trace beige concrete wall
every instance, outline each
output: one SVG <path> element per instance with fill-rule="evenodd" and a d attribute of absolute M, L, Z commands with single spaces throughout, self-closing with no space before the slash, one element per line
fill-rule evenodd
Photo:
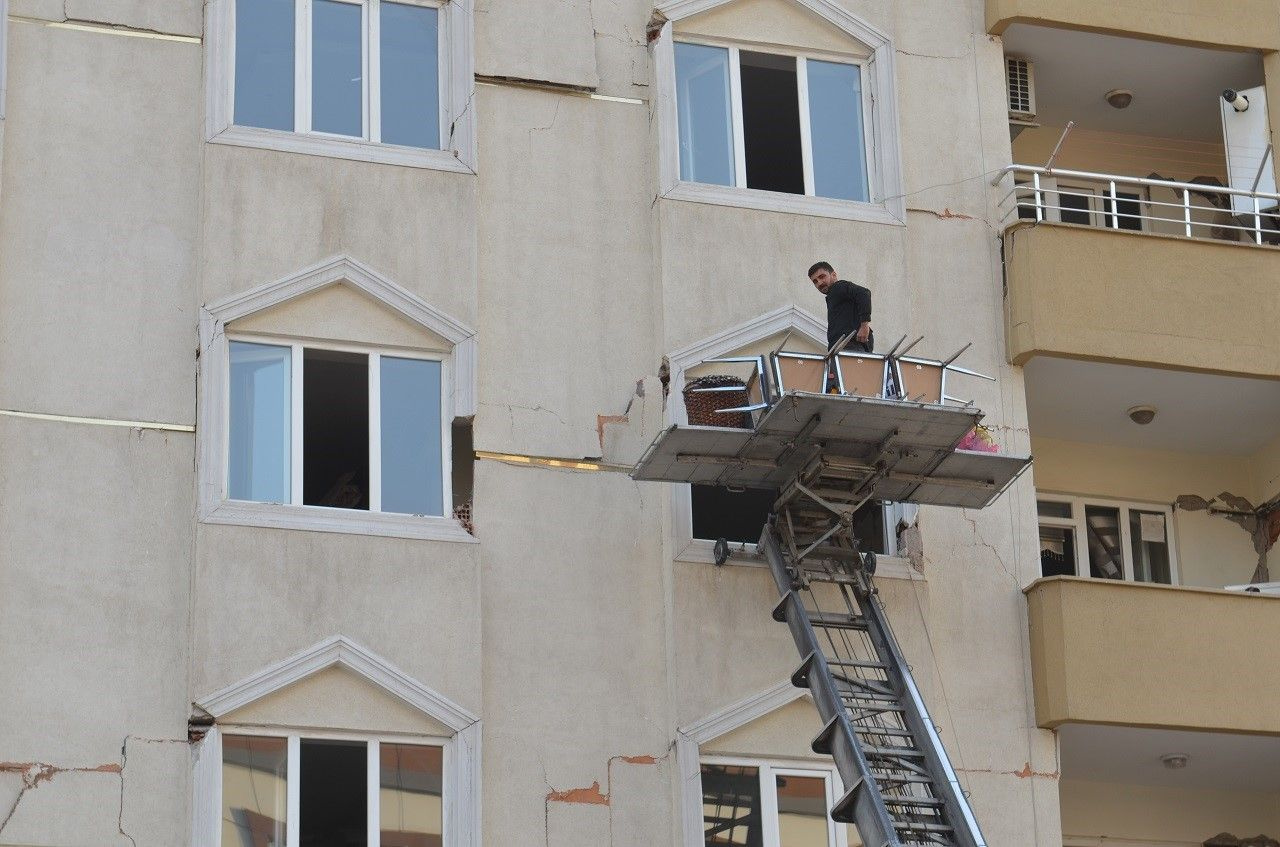
<path fill-rule="evenodd" d="M 1033 583 L 1027 590 L 1036 720 L 1045 729 L 1074 722 L 1255 733 L 1280 733 L 1280 713 L 1256 707 L 1280 697 L 1280 662 L 1271 646 L 1280 635 L 1280 597 L 1071 577 L 1057 577 Z M 1233 691 L 1233 697 L 1223 698 L 1222 691 Z"/>
<path fill-rule="evenodd" d="M 1221 832 L 1229 832 L 1241 838 L 1262 834 L 1274 836 L 1280 829 L 1280 797 L 1273 793 L 1213 790 L 1201 788 L 1173 788 L 1064 779 L 1060 787 L 1064 835 L 1070 845 L 1078 838 L 1087 843 L 1106 843 L 1130 840 L 1142 843 L 1185 845 L 1198 845 Z"/>
<path fill-rule="evenodd" d="M 1009 361 L 1021 364 L 1038 354 L 1280 378 L 1280 352 L 1271 341 L 1280 331 L 1280 305 L 1269 290 L 1275 251 L 1267 247 L 1165 237 L 1079 226 L 1018 224 L 1004 234 L 1007 287 L 1005 307 Z"/>
<path fill-rule="evenodd" d="M 841 0 L 895 39 L 908 212 L 902 227 L 658 199 L 650 63 L 644 36 L 652 2 L 477 3 L 477 71 L 488 76 L 546 80 L 644 100 L 640 105 L 494 83 L 477 87 L 478 176 L 200 143 L 200 48 L 187 43 L 12 24 L 0 238 L 0 408 L 193 422 L 197 308 L 344 252 L 479 330 L 479 398 L 474 447 L 494 452 L 634 458 L 662 427 L 665 403 L 656 376 L 662 355 L 786 304 L 823 311 L 804 269 L 822 257 L 874 291 L 877 336 L 926 335 L 921 351 L 946 354 L 973 340 L 962 362 L 1000 379 L 966 386 L 1008 451 L 1029 449 L 1020 371 L 1006 364 L 993 191 L 978 176 L 1008 162 L 1000 46 L 982 32 L 980 2 Z M 769 618 L 775 592 L 764 570 L 672 562 L 669 487 L 603 474 L 479 462 L 475 470 L 476 545 L 195 523 L 192 499 L 196 437 L 0 418 L 0 515 L 7 591 L 0 591 L 4 690 L 19 692 L 0 722 L 0 761 L 78 767 L 27 792 L 0 838 L 24 844 L 124 843 L 119 821 L 139 845 L 184 844 L 191 790 L 184 726 L 194 700 L 339 632 L 484 718 L 484 842 L 580 847 L 675 844 L 675 769 L 669 751 L 677 729 L 786 677 L 798 660 L 785 628 Z M 1032 722 L 1022 588 L 1037 572 L 1032 489 L 1026 480 L 988 511 L 922 510 L 926 581 L 884 585 L 881 592 L 992 847 L 1060 845 L 1053 738 Z M 351 306 L 322 297 L 246 323 L 294 333 L 399 338 L 400 329 L 338 313 Z M 186 31 L 199 4 L 185 3 L 171 14 L 121 3 L 118 22 Z M 262 720 L 344 722 L 284 698 L 259 705 Z M 19 795 L 23 773 L 0 772 L 0 809 Z M 60 5 L 15 0 L 15 13 L 61 15 Z M 601 800 L 580 804 L 555 798 L 578 788 Z M 800 720 L 779 733 L 812 736 Z"/>
<path fill-rule="evenodd" d="M 1277 436 L 1253 456 L 1253 499 L 1255 503 L 1260 504 L 1269 500 L 1277 495 L 1280 484 L 1280 436 Z"/>
<path fill-rule="evenodd" d="M 1255 487 L 1253 469 L 1259 466 L 1254 458 L 1133 449 L 1044 438 L 1032 438 L 1037 491 L 1130 501 L 1169 506 L 1180 494 L 1198 494 L 1207 498 L 1226 491 L 1252 498 Z M 1172 527 L 1181 585 L 1215 588 L 1248 581 L 1257 561 L 1249 535 L 1235 524 L 1204 512 L 1174 511 Z"/>
<path fill-rule="evenodd" d="M 1012 23 L 1024 22 L 1130 35 L 1202 45 L 1272 50 L 1280 43 L 1280 22 L 1275 13 L 1274 5 L 1266 0 L 1240 0 L 1232 6 L 1232 15 L 1223 14 L 1223 5 L 1213 0 L 1131 0 L 1122 4 L 1104 0 L 986 0 L 986 25 L 989 32 L 999 34 Z"/>

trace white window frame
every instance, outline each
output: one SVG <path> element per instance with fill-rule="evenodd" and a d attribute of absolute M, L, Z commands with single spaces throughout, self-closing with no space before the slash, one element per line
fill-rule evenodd
<path fill-rule="evenodd" d="M 475 110 L 470 107 L 474 89 L 473 61 L 474 0 L 393 0 L 402 3 L 438 9 L 441 150 L 431 150 L 380 142 L 380 0 L 334 0 L 361 6 L 363 13 L 363 139 L 318 132 L 311 130 L 311 12 L 313 0 L 295 0 L 295 126 L 293 131 L 234 125 L 235 25 L 235 0 L 209 0 L 206 4 L 208 42 L 206 56 L 206 140 L 217 143 L 474 174 L 476 170 Z"/>
<path fill-rule="evenodd" d="M 316 337 L 295 338 L 229 330 L 228 324 L 341 281 L 368 295 L 383 306 L 440 337 L 452 347 L 451 352 L 382 347 L 375 348 L 391 356 L 438 358 L 445 364 L 442 370 L 444 438 L 450 438 L 453 421 L 473 417 L 476 409 L 476 341 L 474 331 L 357 261 L 338 255 L 279 280 L 268 283 L 201 308 L 198 421 L 197 516 L 202 523 L 237 525 L 473 543 L 478 541 L 452 515 L 451 499 L 444 499 L 445 515 L 440 517 L 302 505 L 265 503 L 227 499 L 230 405 L 229 381 L 230 365 L 228 333 L 241 340 L 274 338 L 315 348 L 340 349 L 347 345 Z M 450 487 L 451 452 L 444 453 L 445 486 Z M 350 345 L 365 353 L 374 347 Z M 293 409 L 294 420 L 300 420 L 301 409 Z"/>
<path fill-rule="evenodd" d="M 216 807 L 220 816 L 222 808 L 221 776 L 223 755 L 222 742 L 224 735 L 267 737 L 287 740 L 286 792 L 286 843 L 280 847 L 298 847 L 300 834 L 300 753 L 302 740 L 358 741 L 366 743 L 367 753 L 366 773 L 368 845 L 380 844 L 380 744 L 390 743 L 440 747 L 443 751 L 442 812 L 442 841 L 446 846 L 455 843 L 450 832 L 450 804 L 455 800 L 451 795 L 450 775 L 455 754 L 453 739 L 429 736 L 360 733 L 278 727 L 242 726 L 228 724 L 221 727 L 212 739 L 212 747 L 207 751 L 217 763 L 218 771 Z M 221 843 L 221 824 L 210 847 L 228 847 Z"/>
<path fill-rule="evenodd" d="M 835 767 L 819 763 L 800 760 L 772 759 L 706 754 L 699 754 L 699 775 L 703 764 L 757 768 L 760 786 L 763 847 L 780 847 L 776 785 L 776 776 L 793 776 L 823 778 L 826 787 L 827 805 L 828 847 L 848 847 L 847 829 L 830 818 L 830 809 L 843 793 L 843 783 Z M 701 783 L 699 779 L 698 792 L 701 798 Z"/>
<path fill-rule="evenodd" d="M 729 48 L 736 186 L 721 186 L 680 180 L 678 111 L 675 66 L 675 21 L 711 10 L 732 0 L 665 0 L 656 9 L 667 18 L 653 44 L 659 120 L 659 156 L 661 196 L 670 199 L 896 225 L 905 224 L 893 46 L 886 34 L 828 0 L 796 0 L 869 49 L 868 57 L 814 50 L 798 50 L 764 42 L 732 41 L 701 36 L 679 36 L 679 42 Z M 741 117 L 739 57 L 741 49 L 797 57 L 800 112 L 806 195 L 745 188 L 745 156 Z M 863 132 L 870 203 L 812 196 L 813 186 L 805 64 L 808 59 L 854 64 L 860 67 L 863 101 Z"/>
<path fill-rule="evenodd" d="M 1087 544 L 1087 528 L 1085 520 L 1085 506 L 1094 506 L 1119 509 L 1123 578 L 1117 581 L 1135 582 L 1129 521 L 1129 510 L 1162 513 L 1165 518 L 1165 531 L 1170 563 L 1170 585 L 1181 585 L 1173 520 L 1173 509 L 1169 505 L 1137 501 L 1078 496 L 1036 491 L 1036 501 L 1069 504 L 1072 510 L 1072 518 L 1062 518 L 1038 516 L 1038 527 L 1068 528 L 1075 532 L 1075 572 L 1078 577 L 1091 578 Z M 1144 583 L 1158 586 L 1163 583 Z"/>
<path fill-rule="evenodd" d="M 290 348 L 290 440 L 290 506 L 308 509 L 322 509 L 340 514 L 365 511 L 303 504 L 303 473 L 305 458 L 303 439 L 304 405 L 304 351 L 308 349 L 353 353 L 366 356 L 368 365 L 369 485 L 369 513 L 396 515 L 405 513 L 383 512 L 381 506 L 381 451 L 380 362 L 383 357 L 438 362 L 441 366 L 441 407 L 442 508 L 447 514 L 440 516 L 415 515 L 414 517 L 447 517 L 451 512 L 452 496 L 450 467 L 452 418 L 447 400 L 451 393 L 449 356 L 441 353 L 350 343 L 306 341 L 286 336 L 234 331 L 228 334 L 228 341 Z M 230 461 L 223 470 L 222 490 L 227 501 L 237 503 L 256 503 L 261 501 L 232 500 L 228 495 Z M 228 397 L 226 432 L 230 439 L 230 402 Z"/>

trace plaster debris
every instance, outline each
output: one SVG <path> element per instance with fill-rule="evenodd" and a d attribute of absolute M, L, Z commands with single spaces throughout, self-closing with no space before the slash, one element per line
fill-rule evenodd
<path fill-rule="evenodd" d="M 610 424 L 624 424 L 629 422 L 629 418 L 626 414 L 620 415 L 601 415 L 597 414 L 597 433 L 602 456 L 604 452 L 604 427 Z"/>
<path fill-rule="evenodd" d="M 603 793 L 597 779 L 589 788 L 578 788 L 561 791 L 552 790 L 546 796 L 547 802 L 557 802 L 609 806 L 611 801 L 611 791 Z M 611 787 L 612 779 L 612 768 L 615 762 L 640 766 L 649 766 L 658 765 L 666 756 L 660 757 L 648 754 L 631 756 L 615 756 L 608 760 L 607 767 L 607 779 Z"/>
<path fill-rule="evenodd" d="M 0 822 L 0 833 L 6 827 L 16 812 L 22 800 L 27 792 L 36 788 L 43 782 L 51 782 L 55 776 L 61 773 L 104 773 L 122 775 L 123 764 L 115 763 L 106 763 L 94 766 L 59 766 L 42 762 L 0 762 L 0 773 L 15 773 L 21 775 L 22 786 L 4 817 Z"/>
<path fill-rule="evenodd" d="M 1029 761 L 1025 763 L 1023 769 L 1016 771 L 1008 771 L 1002 772 L 1002 775 L 1012 775 L 1022 779 L 1031 778 L 1047 778 L 1057 780 L 1060 775 L 1059 771 L 1047 772 L 1039 772 L 1033 770 Z"/>
<path fill-rule="evenodd" d="M 557 802 L 602 805 L 609 805 L 609 796 L 600 792 L 600 785 L 598 781 L 594 781 L 591 787 L 571 789 L 564 791 L 553 791 L 547 794 L 546 799 L 550 802 Z"/>

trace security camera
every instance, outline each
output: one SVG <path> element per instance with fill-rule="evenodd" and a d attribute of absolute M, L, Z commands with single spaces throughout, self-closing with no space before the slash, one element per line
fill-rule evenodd
<path fill-rule="evenodd" d="M 1249 101 L 1247 96 L 1239 93 L 1231 89 L 1227 89 L 1222 92 L 1222 97 L 1224 101 L 1232 106 L 1235 111 L 1240 112 L 1246 111 L 1249 107 Z"/>

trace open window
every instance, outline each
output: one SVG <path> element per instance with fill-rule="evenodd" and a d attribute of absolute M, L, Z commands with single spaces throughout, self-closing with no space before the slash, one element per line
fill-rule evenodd
<path fill-rule="evenodd" d="M 1064 575 L 1178 585 L 1177 561 L 1172 529 L 1172 509 L 1168 507 L 1086 498 L 1065 497 L 1043 494 L 1038 499 L 1041 575 L 1045 577 Z"/>
<path fill-rule="evenodd" d="M 472 541 L 470 423 L 474 405 L 474 336 L 470 330 L 352 260 L 340 258 L 206 308 L 202 325 L 201 386 L 201 519 L 206 522 Z"/>
<path fill-rule="evenodd" d="M 472 86 L 472 0 L 214 0 L 209 6 L 210 58 L 210 107 L 208 136 L 211 141 L 357 159 L 470 172 L 474 163 L 473 120 L 467 106 Z"/>
<path fill-rule="evenodd" d="M 901 222 L 903 215 L 894 94 L 893 51 L 887 36 L 827 0 L 812 0 L 801 5 L 784 0 L 754 6 L 752 17 L 736 16 L 733 1 L 699 5 L 697 14 L 685 15 L 686 3 L 659 3 L 659 11 L 668 15 L 655 46 L 664 133 L 660 133 L 664 197 L 881 222 Z"/>

